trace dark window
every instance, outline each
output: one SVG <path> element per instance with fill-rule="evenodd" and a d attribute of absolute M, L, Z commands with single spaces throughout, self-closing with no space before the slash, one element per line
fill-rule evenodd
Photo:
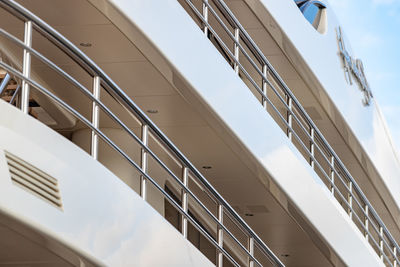
<path fill-rule="evenodd" d="M 322 3 L 323 2 L 312 0 L 294 0 L 297 5 L 304 16 L 313 26 L 313 27 L 317 29 L 319 25 L 321 18 L 321 14 L 322 10 L 327 7 Z"/>

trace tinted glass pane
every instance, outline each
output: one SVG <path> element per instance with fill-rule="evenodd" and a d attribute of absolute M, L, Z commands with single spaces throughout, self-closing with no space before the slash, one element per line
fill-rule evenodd
<path fill-rule="evenodd" d="M 318 16 L 317 16 L 320 9 L 316 6 L 315 5 L 311 5 L 305 9 L 303 15 L 304 13 L 305 18 L 312 24 L 314 24 L 315 20 Z"/>
<path fill-rule="evenodd" d="M 307 1 L 305 0 L 294 0 L 294 1 L 297 5 L 299 8 L 304 5 Z"/>

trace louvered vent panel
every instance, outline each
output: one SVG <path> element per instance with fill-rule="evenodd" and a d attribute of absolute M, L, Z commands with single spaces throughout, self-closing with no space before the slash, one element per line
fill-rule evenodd
<path fill-rule="evenodd" d="M 17 157 L 8 152 L 5 152 L 10 174 L 13 183 L 34 194 L 47 202 L 59 208 L 62 208 L 62 203 L 60 193 L 58 186 L 58 181 L 52 177 L 28 163 Z"/>

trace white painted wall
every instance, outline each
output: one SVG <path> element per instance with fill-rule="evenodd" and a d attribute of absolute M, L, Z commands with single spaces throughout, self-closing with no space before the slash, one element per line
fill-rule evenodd
<path fill-rule="evenodd" d="M 0 102 L 0 212 L 7 216 L 11 216 L 35 229 L 39 235 L 48 236 L 55 239 L 102 265 L 115 266 L 214 266 L 206 258 L 158 213 L 117 177 L 77 146 L 38 121 L 1 100 Z M 8 151 L 50 175 L 58 180 L 63 204 L 62 211 L 12 183 L 6 161 L 4 151 Z"/>
<path fill-rule="evenodd" d="M 262 108 L 243 82 L 232 70 L 219 53 L 204 36 L 176 0 L 166 0 L 162 1 L 154 0 L 94 0 L 90 1 L 112 18 L 118 13 L 129 20 L 129 23 L 118 18 L 114 21 L 131 40 L 139 39 L 138 31 L 149 40 L 152 46 L 146 45 L 144 41 L 135 43 L 147 58 L 157 58 L 157 52 L 163 56 L 160 65 L 155 64 L 169 81 L 174 81 L 175 73 L 184 78 L 186 84 L 193 88 L 189 93 L 181 88 L 181 93 L 190 98 L 195 99 L 222 123 L 223 127 L 232 133 L 230 138 L 238 139 L 244 151 L 249 152 L 257 161 L 256 165 L 260 166 L 270 174 L 273 180 L 302 214 L 348 266 L 383 266 L 381 261 L 336 201 L 329 194 L 325 186 L 321 184 L 320 180 L 307 164 L 302 157 L 273 120 Z M 282 1 L 276 1 L 277 6 Z"/>
<path fill-rule="evenodd" d="M 307 82 L 315 84 L 312 80 L 316 80 L 323 89 L 315 88 L 316 96 L 321 102 L 322 106 L 346 139 L 348 131 L 354 134 L 361 146 L 350 138 L 346 141 L 363 165 L 362 158 L 369 158 L 371 163 L 376 167 L 380 177 L 372 177 L 372 179 L 381 179 L 397 205 L 397 212 L 400 207 L 400 163 L 384 119 L 375 100 L 372 101 L 370 106 L 362 106 L 363 95 L 357 82 L 353 76 L 353 85 L 349 84 L 346 79 L 338 44 L 336 31 L 340 25 L 328 1 L 324 1 L 327 5 L 327 30 L 325 34 L 320 34 L 305 20 L 302 14 L 298 9 L 293 0 L 278 1 L 274 0 L 262 0 L 258 1 L 244 0 L 259 11 L 259 15 L 264 14 L 261 10 L 265 8 L 279 27 L 285 37 L 285 42 L 291 42 L 304 62 L 305 66 L 293 57 L 294 64 L 305 69 L 309 67 L 309 72 L 313 77 Z M 331 107 L 321 96 L 326 93 L 335 106 L 346 123 L 345 127 L 336 116 Z M 352 51 L 350 42 L 346 42 L 346 48 L 353 57 L 357 58 L 357 51 Z M 372 92 L 380 88 L 371 88 Z M 346 36 L 345 28 L 341 28 Z M 320 94 L 318 90 L 325 90 Z"/>

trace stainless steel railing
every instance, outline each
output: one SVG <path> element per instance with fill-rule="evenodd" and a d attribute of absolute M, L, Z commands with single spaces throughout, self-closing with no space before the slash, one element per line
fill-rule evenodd
<path fill-rule="evenodd" d="M 0 67 L 22 82 L 21 90 L 18 94 L 20 108 L 23 112 L 28 113 L 31 90 L 36 90 L 70 113 L 92 132 L 90 154 L 97 160 L 100 139 L 125 159 L 136 170 L 140 177 L 140 194 L 146 201 L 149 185 L 153 185 L 181 216 L 181 231 L 184 237 L 188 238 L 188 225 L 195 227 L 215 248 L 217 253 L 216 264 L 221 267 L 225 257 L 233 266 L 261 266 L 271 264 L 275 266 L 285 266 L 279 259 L 213 187 L 207 180 L 131 99 L 90 59 L 81 51 L 69 41 L 46 23 L 19 4 L 12 0 L 0 0 L 0 7 L 6 10 L 24 22 L 25 26 L 23 42 L 2 28 L 0 28 L 0 36 L 8 40 L 16 47 L 23 49 L 23 61 L 22 72 L 9 64 L 0 61 Z M 87 118 L 61 98 L 46 88 L 37 81 L 31 78 L 31 63 L 33 59 L 38 60 L 55 72 L 72 85 L 88 99 L 92 106 L 91 119 Z M 32 36 L 36 31 L 50 41 L 56 47 L 66 54 L 91 76 L 93 87 L 92 92 L 64 70 L 32 47 Z M 103 113 L 113 121 L 127 133 L 133 142 L 140 146 L 140 160 L 136 161 L 99 128 L 99 118 Z M 125 112 L 136 119 L 141 125 L 141 136 L 139 136 L 105 105 L 100 94 L 103 90 L 122 107 Z M 179 201 L 169 194 L 157 180 L 149 174 L 149 160 L 157 164 L 168 176 L 182 192 Z M 177 175 L 156 154 L 148 144 L 149 137 L 155 138 L 165 151 L 178 163 L 181 170 L 181 175 Z M 216 213 L 205 205 L 188 183 L 194 183 L 199 185 L 207 196 L 215 203 Z M 202 223 L 189 210 L 191 204 L 200 209 L 201 214 L 206 217 Z M 236 235 L 238 231 L 245 236 L 245 241 L 239 241 Z M 231 226 L 227 227 L 226 220 L 236 225 L 235 231 Z M 215 229 L 205 228 L 205 224 L 211 222 Z M 238 257 L 237 250 L 244 257 Z M 236 247 L 231 248 L 232 244 Z"/>
<path fill-rule="evenodd" d="M 333 197 L 337 199 L 361 232 L 386 265 L 393 266 L 400 264 L 397 254 L 400 250 L 399 246 L 357 183 L 338 156 L 319 130 L 305 110 L 262 52 L 223 0 L 178 0 L 185 9 L 232 67 L 235 72 L 241 77 L 252 92 L 284 131 L 306 159 L 331 192 Z"/>

